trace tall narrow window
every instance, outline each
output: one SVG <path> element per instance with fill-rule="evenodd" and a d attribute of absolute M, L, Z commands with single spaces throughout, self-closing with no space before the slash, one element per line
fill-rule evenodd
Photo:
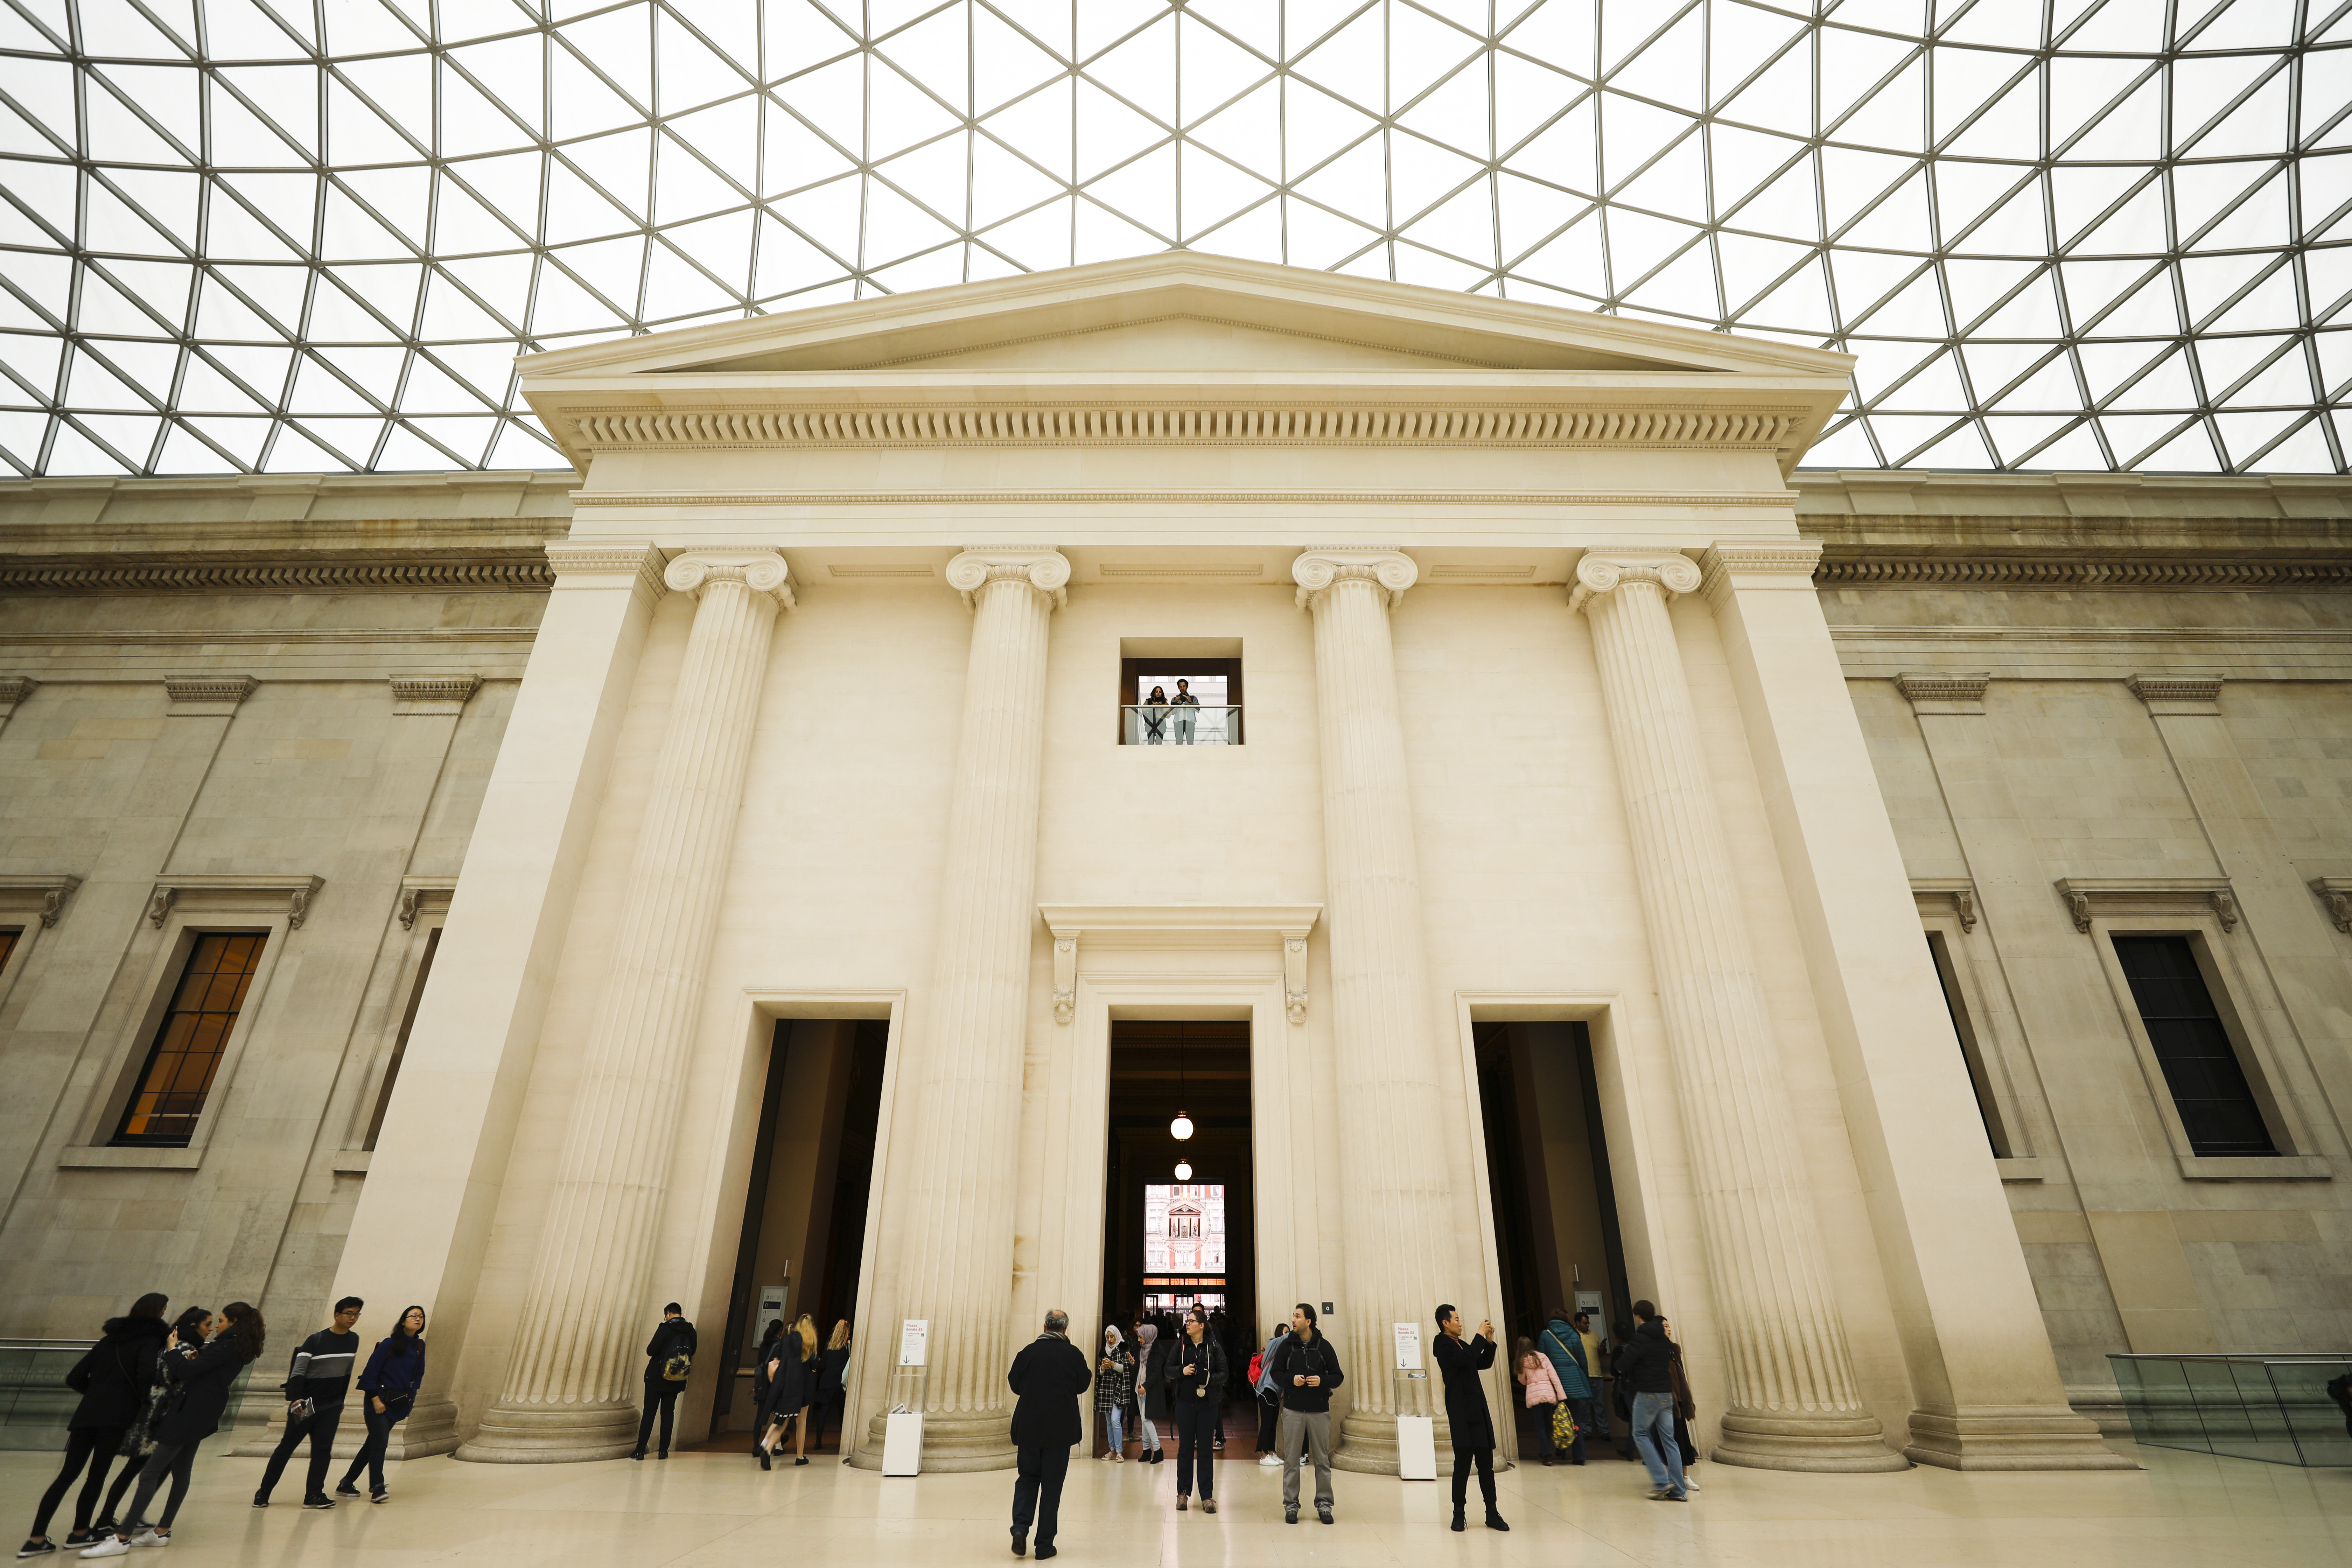
<path fill-rule="evenodd" d="M 373 1152 L 377 1143 L 404 1056 L 405 1051 L 444 927 L 431 928 L 409 998 L 362 1148 Z"/>
<path fill-rule="evenodd" d="M 2194 1154 L 2208 1157 L 2274 1155 L 2278 1152 L 2245 1073 L 2187 937 L 2117 934 L 2113 944 Z"/>
<path fill-rule="evenodd" d="M 1950 953 L 1940 932 L 1929 931 L 1927 938 L 1943 995 L 1971 1081 L 1972 1089 L 1990 1145 L 1997 1158 L 2008 1158 L 2011 1152 L 2003 1135 L 1981 1049 L 1959 995 Z"/>
<path fill-rule="evenodd" d="M 197 937 L 142 1068 L 137 1087 L 112 1141 L 117 1145 L 184 1147 L 190 1142 L 267 941 L 265 933 L 205 933 Z"/>
<path fill-rule="evenodd" d="M 5 973 L 21 937 L 21 928 L 0 928 L 0 974 Z"/>

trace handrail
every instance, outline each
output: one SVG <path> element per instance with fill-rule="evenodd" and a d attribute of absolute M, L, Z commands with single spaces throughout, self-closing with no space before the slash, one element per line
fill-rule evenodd
<path fill-rule="evenodd" d="M 1163 703 L 1139 702 L 1120 705 L 1122 745 L 1237 745 L 1243 742 L 1243 710 L 1240 704 Z"/>

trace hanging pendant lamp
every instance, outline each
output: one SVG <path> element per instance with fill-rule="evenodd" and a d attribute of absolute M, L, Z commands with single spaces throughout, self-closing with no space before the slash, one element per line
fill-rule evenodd
<path fill-rule="evenodd" d="M 1194 1171 L 1189 1162 L 1180 1159 L 1175 1167 L 1174 1173 L 1179 1183 L 1190 1183 Z"/>
<path fill-rule="evenodd" d="M 1185 1100 L 1184 1055 L 1184 1044 L 1180 1035 L 1180 1110 L 1170 1124 L 1171 1136 L 1179 1142 L 1190 1140 L 1194 1131 L 1194 1124 L 1181 1107 Z"/>

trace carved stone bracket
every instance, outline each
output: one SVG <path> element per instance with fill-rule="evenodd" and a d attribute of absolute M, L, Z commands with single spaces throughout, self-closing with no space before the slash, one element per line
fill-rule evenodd
<path fill-rule="evenodd" d="M 22 676 L 0 677 L 0 717 L 5 717 L 5 711 L 22 701 L 40 682 L 32 678 Z"/>
<path fill-rule="evenodd" d="M 246 896 L 265 900 L 283 898 L 289 930 L 299 930 L 305 921 L 312 898 L 323 885 L 323 879 L 315 875 L 280 876 L 174 876 L 156 881 L 145 915 L 150 925 L 160 930 L 184 893 L 230 897 Z"/>
<path fill-rule="evenodd" d="M 979 591 L 993 581 L 1025 579 L 1034 589 L 1049 596 L 1056 609 L 1066 606 L 1066 587 L 1072 570 L 1069 561 L 1049 545 L 971 546 L 953 559 L 945 570 L 946 581 L 959 591 L 968 611 L 976 608 Z"/>
<path fill-rule="evenodd" d="M 1964 932 L 1972 932 L 1979 918 L 1973 883 L 1966 879 L 1913 879 L 1911 885 L 1916 900 L 1925 903 L 1934 900 L 1948 900 L 1958 917 Z"/>
<path fill-rule="evenodd" d="M 2135 675 L 2126 679 L 2128 687 L 2154 715 L 2218 715 L 2218 696 L 2225 678 L 2219 674 Z"/>
<path fill-rule="evenodd" d="M 397 674 L 387 677 L 393 696 L 394 715 L 452 714 L 459 712 L 482 684 L 480 676 L 469 673 L 429 674 Z"/>
<path fill-rule="evenodd" d="M 1937 672 L 1898 674 L 1895 682 L 1899 692 L 1910 702 L 1916 715 L 1983 716 L 1983 697 L 1991 679 L 1989 672 L 1959 673 Z"/>
<path fill-rule="evenodd" d="M 1300 610 L 1311 607 L 1317 596 L 1343 581 L 1370 581 L 1380 590 L 1385 606 L 1392 609 L 1404 592 L 1417 581 L 1420 568 L 1411 557 L 1395 549 L 1380 547 L 1318 546 L 1309 548 L 1294 560 L 1292 571 L 1297 588 L 1296 604 Z"/>
<path fill-rule="evenodd" d="M 689 550 L 671 558 L 663 574 L 668 589 L 698 597 L 714 583 L 739 582 L 751 592 L 772 597 L 782 609 L 794 608 L 796 601 L 789 582 L 790 570 L 782 556 L 772 550 Z"/>
<path fill-rule="evenodd" d="M 39 921 L 44 929 L 54 928 L 66 904 L 82 879 L 77 876 L 62 873 L 0 875 L 0 893 L 40 894 Z"/>
<path fill-rule="evenodd" d="M 259 682 L 248 675 L 214 676 L 167 676 L 163 682 L 167 691 L 167 716 L 227 716 L 257 689 Z"/>
<path fill-rule="evenodd" d="M 1281 942 L 1286 1015 L 1293 1024 L 1304 1024 L 1308 1005 L 1307 941 L 1323 909 L 1320 903 L 1305 905 L 1040 906 L 1040 911 L 1055 941 L 1054 1003 L 1057 1024 L 1074 1022 L 1080 941 L 1100 947 L 1162 950 L 1171 948 L 1246 948 L 1275 941 Z"/>
<path fill-rule="evenodd" d="M 2097 912 L 2160 912 L 2201 904 L 2212 913 L 2225 933 L 2235 931 L 2241 915 L 2227 879 L 2097 879 L 2061 878 L 2053 884 L 2065 902 L 2077 931 L 2090 935 Z"/>
<path fill-rule="evenodd" d="M 2332 922 L 2339 931 L 2352 935 L 2352 878 L 2336 878 L 2323 877 L 2313 879 L 2308 884 L 2326 908 Z"/>
<path fill-rule="evenodd" d="M 456 886 L 455 878 L 404 877 L 398 905 L 398 915 L 403 930 L 413 930 L 417 917 L 426 903 L 436 900 L 446 901 L 452 894 Z"/>
<path fill-rule="evenodd" d="M 1592 601 L 1628 584 L 1653 584 L 1667 598 L 1697 591 L 1703 583 L 1699 566 L 1677 552 L 1642 548 L 1589 550 L 1579 561 L 1568 596 L 1570 611 L 1581 611 Z"/>

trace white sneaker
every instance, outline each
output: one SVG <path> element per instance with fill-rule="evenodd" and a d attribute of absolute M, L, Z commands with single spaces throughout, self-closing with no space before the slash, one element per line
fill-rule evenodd
<path fill-rule="evenodd" d="M 1258 1462 L 1261 1467 L 1275 1468 L 1280 1468 L 1282 1461 L 1278 1455 L 1270 1453 L 1261 1457 Z"/>
<path fill-rule="evenodd" d="M 82 1550 L 79 1556 L 86 1559 L 127 1555 L 130 1548 L 120 1535 L 110 1537 L 95 1545 Z"/>
<path fill-rule="evenodd" d="M 133 1536 L 128 1544 L 134 1548 L 157 1548 L 167 1547 L 172 1542 L 168 1534 L 160 1533 L 152 1527 Z"/>
<path fill-rule="evenodd" d="M 1686 1474 L 1683 1485 L 1683 1489 L 1686 1492 L 1695 1493 L 1700 1489 L 1699 1485 Z"/>

